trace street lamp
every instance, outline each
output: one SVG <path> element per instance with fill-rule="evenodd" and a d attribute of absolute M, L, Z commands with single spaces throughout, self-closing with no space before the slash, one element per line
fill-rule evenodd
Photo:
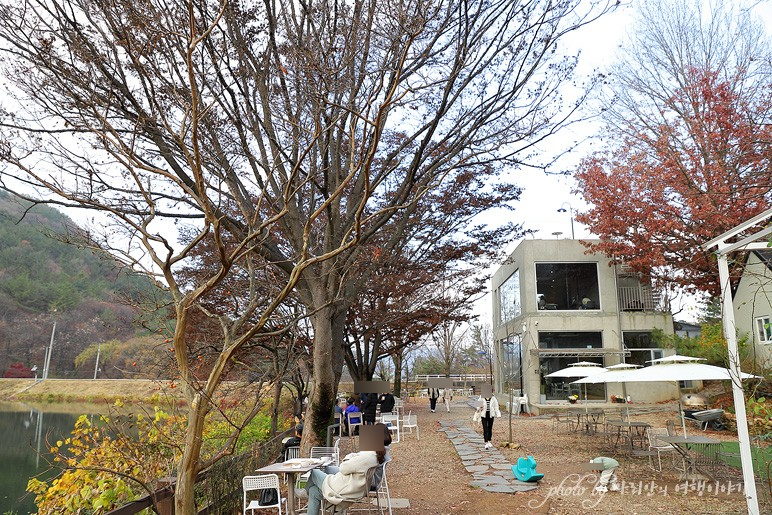
<path fill-rule="evenodd" d="M 575 239 L 574 226 L 574 212 L 569 202 L 563 202 L 562 206 L 556 212 L 562 213 L 569 212 L 570 216 L 571 225 L 571 229 L 572 239 Z M 564 206 L 568 206 L 568 210 L 566 210 Z"/>

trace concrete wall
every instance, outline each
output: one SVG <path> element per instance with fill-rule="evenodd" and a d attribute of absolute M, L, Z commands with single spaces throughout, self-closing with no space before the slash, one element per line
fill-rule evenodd
<path fill-rule="evenodd" d="M 759 257 L 755 252 L 751 252 L 743 274 L 733 299 L 735 323 L 738 337 L 747 335 L 749 344 L 752 341 L 756 354 L 757 362 L 768 368 L 772 367 L 772 345 L 760 343 L 754 327 L 754 319 L 765 316 L 772 318 L 772 272 L 769 268 Z"/>
<path fill-rule="evenodd" d="M 538 348 L 539 332 L 550 331 L 589 331 L 602 333 L 602 352 L 606 352 L 603 363 L 607 366 L 622 362 L 622 331 L 650 331 L 655 328 L 661 330 L 667 335 L 673 335 L 673 321 L 670 312 L 619 311 L 615 269 L 609 265 L 609 259 L 602 255 L 585 253 L 587 248 L 576 239 L 551 240 L 523 240 L 499 269 L 492 275 L 493 329 L 494 342 L 499 342 L 509 336 L 522 341 L 522 361 L 524 390 L 532 403 L 539 401 L 541 379 L 538 354 L 530 351 Z M 536 285 L 536 265 L 540 262 L 566 263 L 583 262 L 597 263 L 600 310 L 538 310 Z M 519 270 L 521 314 L 513 319 L 500 323 L 499 286 L 517 270 Z M 677 398 L 677 387 L 673 384 L 658 383 L 645 385 L 628 385 L 627 392 L 635 402 L 654 402 Z M 505 356 L 503 349 L 496 347 L 496 390 L 504 395 L 504 381 L 499 367 Z M 621 385 L 608 385 L 607 395 L 622 395 Z M 673 350 L 665 350 L 665 355 L 674 354 Z"/>

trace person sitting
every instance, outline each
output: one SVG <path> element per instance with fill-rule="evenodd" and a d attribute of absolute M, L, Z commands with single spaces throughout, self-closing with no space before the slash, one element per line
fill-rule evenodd
<path fill-rule="evenodd" d="M 282 461 L 286 461 L 288 458 L 287 454 L 290 447 L 295 447 L 299 446 L 302 438 L 303 426 L 302 423 L 297 425 L 296 424 L 293 436 L 289 438 L 284 441 L 282 457 Z"/>
<path fill-rule="evenodd" d="M 312 469 L 305 487 L 308 495 L 307 515 L 318 515 L 321 509 L 322 501 L 326 500 L 331 503 L 337 505 L 344 502 L 357 500 L 363 496 L 369 488 L 367 475 L 369 471 L 385 463 L 386 445 L 392 443 L 389 431 L 385 429 L 383 442 L 377 446 L 378 450 L 369 450 L 366 439 L 362 443 L 362 451 L 346 455 L 339 467 L 328 467 L 328 472 L 317 469 Z M 388 433 L 389 439 L 385 438 Z"/>
<path fill-rule="evenodd" d="M 395 403 L 395 399 L 394 395 L 388 392 L 382 394 L 379 398 L 379 402 L 381 405 L 381 414 L 387 413 L 391 413 L 393 411 Z"/>
<path fill-rule="evenodd" d="M 346 435 L 349 432 L 348 427 L 348 413 L 361 413 L 359 409 L 356 404 L 354 397 L 349 397 L 347 401 L 347 406 L 344 411 L 344 420 L 346 427 Z M 351 416 L 352 423 L 359 423 L 361 420 L 359 416 Z"/>

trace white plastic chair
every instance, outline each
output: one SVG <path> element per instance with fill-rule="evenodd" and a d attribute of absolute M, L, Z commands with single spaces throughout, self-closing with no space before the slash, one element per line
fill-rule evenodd
<path fill-rule="evenodd" d="M 256 476 L 246 476 L 242 478 L 243 498 L 243 511 L 244 515 L 249 511 L 254 515 L 255 510 L 278 508 L 279 515 L 282 513 L 281 504 L 287 501 L 281 497 L 279 479 L 277 474 L 268 474 Z M 264 489 L 276 489 L 278 502 L 276 504 L 266 505 L 259 504 L 259 492 Z M 250 492 L 258 492 L 258 499 L 248 499 Z"/>
<path fill-rule="evenodd" d="M 391 415 L 382 415 L 382 421 L 389 429 L 392 433 L 396 432 L 396 440 L 393 441 L 396 443 L 400 442 L 400 420 L 398 415 L 391 414 Z"/>
<path fill-rule="evenodd" d="M 348 426 L 348 437 L 351 442 L 356 451 L 356 447 L 354 439 L 355 435 L 355 427 L 363 425 L 363 420 L 361 412 L 350 412 L 346 414 L 346 418 Z M 359 422 L 352 422 L 351 420 L 352 418 L 359 419 Z"/>
<path fill-rule="evenodd" d="M 525 407 L 523 408 L 526 413 L 530 414 L 530 410 L 529 405 L 527 393 L 523 393 L 522 396 L 516 398 L 514 403 L 517 407 L 517 414 L 520 415 L 521 411 L 521 407 Z"/>
<path fill-rule="evenodd" d="M 402 424 L 402 431 L 404 432 L 408 429 L 410 429 L 410 434 L 412 434 L 415 428 L 415 433 L 418 441 L 420 441 L 420 437 L 419 430 L 417 422 L 417 415 L 413 415 L 411 410 L 409 414 L 404 417 Z"/>

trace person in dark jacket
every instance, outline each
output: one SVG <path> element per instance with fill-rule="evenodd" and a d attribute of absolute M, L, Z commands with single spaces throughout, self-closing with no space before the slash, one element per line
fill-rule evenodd
<path fill-rule="evenodd" d="M 386 392 L 379 397 L 379 402 L 381 405 L 381 413 L 392 413 L 395 403 L 395 399 L 394 395 L 389 392 Z"/>
<path fill-rule="evenodd" d="M 362 415 L 364 425 L 374 425 L 375 423 L 378 402 L 378 398 L 377 394 L 374 393 L 370 394 L 363 394 Z"/>

